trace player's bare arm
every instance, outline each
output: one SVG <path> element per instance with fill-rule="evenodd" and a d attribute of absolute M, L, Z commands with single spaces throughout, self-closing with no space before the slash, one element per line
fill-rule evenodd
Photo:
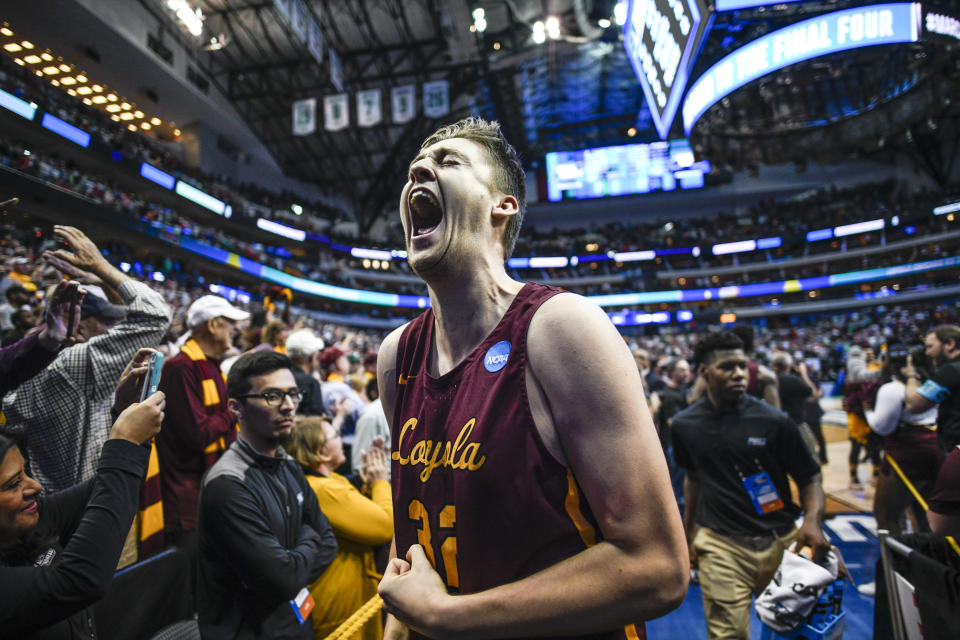
<path fill-rule="evenodd" d="M 660 616 L 677 606 L 685 595 L 689 571 L 686 545 L 660 444 L 643 396 L 639 374 L 627 347 L 602 311 L 578 296 L 563 293 L 545 302 L 532 320 L 528 334 L 528 391 L 535 422 L 548 448 L 571 468 L 600 526 L 597 545 L 522 580 L 470 595 L 450 595 L 416 544 L 407 555 L 410 569 L 396 558 L 379 586 L 388 610 L 416 630 L 435 638 L 493 638 L 513 636 L 567 635 L 600 631 Z"/>
<path fill-rule="evenodd" d="M 392 424 L 393 414 L 396 404 L 396 398 L 398 375 L 396 361 L 398 343 L 406 324 L 390 333 L 381 344 L 377 361 L 377 376 L 380 399 L 388 424 Z M 399 622 L 394 616 L 387 614 L 384 629 L 384 640 L 406 640 L 409 634 L 407 627 Z M 395 540 L 392 540 L 388 558 L 395 573 L 406 573 L 409 567 L 403 560 L 397 558 Z"/>

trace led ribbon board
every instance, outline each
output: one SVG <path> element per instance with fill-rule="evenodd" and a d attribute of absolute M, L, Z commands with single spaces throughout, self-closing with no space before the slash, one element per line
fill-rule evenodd
<path fill-rule="evenodd" d="M 920 3 L 888 3 L 860 7 L 833 12 L 799 22 L 770 33 L 751 42 L 718 61 L 696 80 L 683 103 L 682 114 L 684 129 L 688 135 L 697 121 L 708 108 L 737 89 L 765 75 L 793 64 L 825 55 L 868 46 L 914 42 L 920 38 L 921 8 Z"/>
<path fill-rule="evenodd" d="M 601 307 L 701 301 L 783 294 L 854 284 L 921 273 L 960 266 L 960 257 L 946 257 L 903 265 L 791 280 L 714 288 L 652 291 L 590 296 L 585 296 Z M 317 296 L 361 304 L 422 309 L 431 305 L 428 297 L 377 292 L 334 286 L 298 277 L 219 248 L 188 238 L 181 238 L 172 242 L 193 253 L 238 269 L 252 275 L 301 292 Z M 678 321 L 685 321 L 686 313 L 681 311 L 677 316 Z M 623 324 L 628 324 L 627 316 L 621 314 Z M 657 322 L 652 315 L 650 322 Z"/>
<path fill-rule="evenodd" d="M 776 4 L 783 4 L 789 2 L 795 2 L 800 0 L 716 0 L 715 5 L 716 12 L 730 11 L 734 10 L 751 8 Z"/>
<path fill-rule="evenodd" d="M 701 46 L 710 19 L 709 10 L 704 0 L 630 0 L 624 30 L 624 47 L 643 90 L 655 125 L 661 139 L 666 139 L 680 103 L 695 56 Z"/>

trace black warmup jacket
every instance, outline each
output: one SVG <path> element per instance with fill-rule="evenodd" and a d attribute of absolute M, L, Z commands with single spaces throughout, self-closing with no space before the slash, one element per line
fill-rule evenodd
<path fill-rule="evenodd" d="M 333 531 L 298 463 L 281 449 L 274 458 L 261 455 L 239 437 L 208 472 L 201 487 L 199 514 L 199 569 L 197 602 L 201 634 L 205 640 L 236 639 L 313 639 L 312 619 L 299 625 L 289 601 L 320 576 L 337 555 L 337 544 Z"/>

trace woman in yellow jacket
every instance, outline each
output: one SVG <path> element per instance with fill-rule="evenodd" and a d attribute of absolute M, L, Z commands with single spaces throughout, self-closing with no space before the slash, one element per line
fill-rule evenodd
<path fill-rule="evenodd" d="M 322 640 L 375 594 L 381 576 L 375 568 L 374 547 L 391 542 L 393 533 L 393 515 L 391 489 L 388 479 L 388 453 L 382 438 L 375 439 L 366 453 L 359 473 L 364 484 L 362 494 L 345 477 L 334 472 L 345 460 L 341 436 L 329 420 L 316 416 L 297 416 L 288 452 L 300 463 L 324 513 L 331 523 L 339 545 L 339 551 L 333 562 L 310 588 L 315 602 L 313 621 L 317 640 Z M 381 619 L 378 611 L 354 637 L 364 640 L 380 640 L 383 633 Z"/>

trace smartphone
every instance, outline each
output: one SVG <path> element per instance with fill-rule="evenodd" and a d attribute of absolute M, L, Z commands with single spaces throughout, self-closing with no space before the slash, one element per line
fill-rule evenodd
<path fill-rule="evenodd" d="M 79 285 L 70 285 L 70 291 L 68 294 L 70 301 L 68 318 L 66 336 L 68 339 L 73 336 L 75 328 L 75 319 L 78 301 L 80 296 Z"/>
<path fill-rule="evenodd" d="M 158 390 L 164 357 L 162 353 L 158 352 L 152 352 L 147 361 L 148 367 L 145 375 L 140 398 L 141 403 L 147 398 Z"/>

